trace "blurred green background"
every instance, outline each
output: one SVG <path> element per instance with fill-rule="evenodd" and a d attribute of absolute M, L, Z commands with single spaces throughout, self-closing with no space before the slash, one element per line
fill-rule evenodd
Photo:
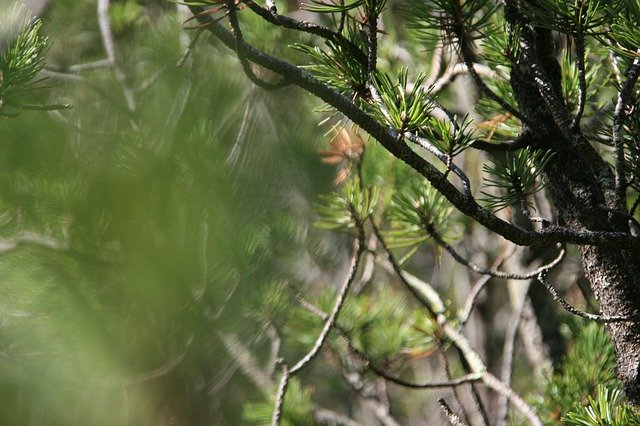
<path fill-rule="evenodd" d="M 41 12 L 42 34 L 49 37 L 44 80 L 29 95 L 31 103 L 71 103 L 71 110 L 22 112 L 17 117 L 0 120 L 0 403 L 1 425 L 240 424 L 243 401 L 261 394 L 230 357 L 239 335 L 247 350 L 260 351 L 267 339 L 258 301 L 274 286 L 290 280 L 307 281 L 314 261 L 307 251 L 311 210 L 308 200 L 331 187 L 332 171 L 321 164 L 316 153 L 320 133 L 307 98 L 291 88 L 267 96 L 247 81 L 237 62 L 223 46 L 213 47 L 204 36 L 189 49 L 195 31 L 182 28 L 186 17 L 175 4 L 159 0 L 112 0 L 109 11 L 117 55 L 116 67 L 108 65 L 99 26 L 96 0 L 52 0 Z M 324 262 L 336 262 L 336 254 L 325 253 Z M 4 2 L 0 14 L 14 7 L 13 1 Z M 256 24 L 253 35 L 268 37 Z"/>

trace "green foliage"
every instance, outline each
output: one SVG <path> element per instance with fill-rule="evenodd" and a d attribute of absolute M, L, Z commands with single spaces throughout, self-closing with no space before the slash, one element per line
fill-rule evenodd
<path fill-rule="evenodd" d="M 358 178 L 353 178 L 346 183 L 341 189 L 328 196 L 322 195 L 316 207 L 319 217 L 316 226 L 322 229 L 332 229 L 350 233 L 355 235 L 359 235 L 362 224 L 373 212 L 377 202 L 380 191 L 379 187 L 373 186 L 366 188 L 361 188 Z"/>
<path fill-rule="evenodd" d="M 354 53 L 354 46 L 365 46 L 365 40 L 363 35 L 350 30 L 347 37 L 355 44 L 351 45 L 340 39 L 326 41 L 326 50 L 316 46 L 309 46 L 298 44 L 293 46 L 310 57 L 310 64 L 304 67 L 309 70 L 320 79 L 346 94 L 353 95 L 365 96 L 368 78 L 366 62 L 362 60 L 362 52 L 358 55 Z"/>
<path fill-rule="evenodd" d="M 579 70 L 576 62 L 571 59 L 569 55 L 564 55 L 561 64 L 563 73 L 562 78 L 562 90 L 563 96 L 567 105 L 567 109 L 571 114 L 577 111 L 579 95 Z M 586 68 L 585 78 L 587 86 L 586 100 L 595 98 L 599 91 L 602 90 L 606 82 L 602 75 L 602 67 L 600 63 L 595 62 L 590 64 Z M 590 53 L 588 49 L 584 55 L 589 59 Z M 589 101 L 586 106 L 591 104 Z"/>
<path fill-rule="evenodd" d="M 423 132 L 426 138 L 438 148 L 442 152 L 453 158 L 461 153 L 470 146 L 475 141 L 470 128 L 472 123 L 467 116 L 463 117 L 459 124 L 457 115 L 450 119 L 442 120 L 440 119 L 430 118 L 428 126 L 424 127 Z"/>
<path fill-rule="evenodd" d="M 579 426 L 636 426 L 640 425 L 640 414 L 631 406 L 623 402 L 624 398 L 621 390 L 608 388 L 602 385 L 597 385 L 595 398 L 589 396 L 587 406 L 579 404 L 562 419 L 565 424 Z"/>
<path fill-rule="evenodd" d="M 384 363 L 398 354 L 406 345 L 406 338 L 410 325 L 411 317 L 408 313 L 406 298 L 394 293 L 387 287 L 381 287 L 368 294 L 363 294 L 347 302 L 341 315 L 339 322 L 348 332 L 351 342 L 371 359 Z M 377 303 L 382 300 L 385 303 Z"/>
<path fill-rule="evenodd" d="M 423 179 L 415 179 L 397 190 L 387 213 L 390 227 L 384 234 L 391 248 L 409 247 L 415 250 L 430 238 L 429 230 L 435 231 L 444 239 L 450 238 L 451 223 L 450 216 L 452 208 L 443 196 L 432 187 L 429 182 Z"/>
<path fill-rule="evenodd" d="M 539 180 L 544 168 L 554 155 L 550 152 L 533 151 L 526 147 L 515 154 L 507 153 L 503 161 L 490 157 L 490 164 L 484 165 L 483 169 L 490 177 L 486 179 L 485 186 L 498 188 L 502 193 L 495 195 L 483 191 L 485 201 L 490 208 L 500 209 L 523 202 L 527 202 L 526 198 L 543 188 L 543 182 Z"/>
<path fill-rule="evenodd" d="M 408 78 L 408 68 L 401 68 L 398 74 L 397 83 L 393 83 L 387 74 L 380 74 L 376 76 L 375 84 L 382 101 L 383 105 L 375 105 L 371 107 L 380 121 L 386 122 L 392 127 L 402 132 L 408 131 L 414 133 L 419 131 L 430 123 L 430 113 L 433 107 L 429 91 L 424 88 L 424 83 L 427 77 L 425 73 L 420 73 L 410 86 Z"/>
<path fill-rule="evenodd" d="M 24 11 L 14 7 L 14 12 L 2 17 L 0 21 L 0 40 L 4 37 L 6 45 L 0 45 L 0 117 L 15 116 L 20 110 L 35 109 L 47 109 L 46 106 L 27 104 L 26 99 L 39 81 L 35 78 L 45 65 L 45 56 L 47 49 L 47 38 L 40 35 L 42 23 L 38 20 L 31 22 L 24 15 Z"/>
<path fill-rule="evenodd" d="M 280 424 L 284 426 L 313 426 L 316 424 L 312 415 L 311 387 L 303 387 L 297 378 L 293 378 L 289 380 L 288 389 L 284 399 Z M 245 404 L 243 417 L 248 422 L 262 425 L 270 423 L 274 404 L 272 399 L 269 394 L 263 402 L 249 403 Z"/>
<path fill-rule="evenodd" d="M 611 48 L 620 54 L 628 58 L 637 58 L 639 55 L 637 48 L 640 44 L 640 33 L 638 30 L 638 22 L 640 22 L 640 3 L 636 0 L 622 0 L 618 2 L 622 5 L 621 10 L 615 9 L 611 10 L 610 14 L 613 18 L 610 26 L 611 30 L 608 34 L 612 42 L 609 44 Z"/>
<path fill-rule="evenodd" d="M 609 401 L 614 402 L 620 401 L 615 390 L 620 388 L 620 384 L 616 377 L 615 364 L 615 354 L 611 342 L 602 326 L 591 323 L 582 328 L 573 346 L 569 351 L 557 371 L 545 386 L 540 406 L 541 414 L 552 424 L 572 412 L 578 417 L 586 408 L 578 410 L 574 407 L 587 405 L 592 397 L 596 397 L 598 386 L 602 386 L 603 392 L 595 401 L 599 401 L 605 393 Z M 614 404 L 608 407 L 613 409 Z"/>
<path fill-rule="evenodd" d="M 606 2 L 599 0 L 576 0 L 572 1 L 554 0 L 544 0 L 533 3 L 523 2 L 523 11 L 532 21 L 536 25 L 552 29 L 562 33 L 575 35 L 579 34 L 594 33 L 595 29 L 610 21 L 610 17 L 606 9 L 608 3 L 615 4 L 620 2 Z M 614 5 L 609 12 L 615 13 L 617 8 Z"/>
<path fill-rule="evenodd" d="M 483 36 L 484 31 L 497 7 L 493 2 L 482 0 L 471 0 L 462 2 L 455 0 L 430 0 L 426 1 L 408 1 L 404 7 L 404 15 L 407 20 L 409 28 L 416 31 L 418 38 L 431 46 L 441 43 L 448 44 L 454 43 L 458 45 L 467 47 L 469 43 Z"/>
<path fill-rule="evenodd" d="M 497 11 L 488 25 L 488 29 L 486 32 L 486 36 L 481 39 L 482 55 L 487 61 L 487 65 L 491 67 L 495 70 L 501 67 L 506 68 L 511 68 L 516 62 L 519 52 L 519 48 L 518 44 L 519 38 L 519 28 L 509 25 L 506 21 L 503 11 Z"/>

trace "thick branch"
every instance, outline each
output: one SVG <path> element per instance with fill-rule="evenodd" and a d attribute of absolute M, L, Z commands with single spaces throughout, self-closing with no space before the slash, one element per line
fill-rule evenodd
<path fill-rule="evenodd" d="M 522 229 L 499 218 L 490 211 L 482 207 L 474 200 L 466 196 L 447 180 L 445 175 L 435 167 L 404 144 L 398 143 L 398 135 L 359 108 L 350 100 L 314 77 L 310 73 L 291 64 L 268 55 L 246 43 L 243 47 L 248 59 L 266 68 L 283 75 L 292 83 L 311 93 L 341 112 L 380 143 L 393 155 L 406 163 L 421 174 L 458 209 L 492 231 L 519 245 L 540 246 L 562 242 L 566 243 L 586 245 L 604 245 L 636 252 L 640 252 L 640 238 L 621 232 L 601 232 L 569 229 L 556 226 L 550 226 L 538 232 Z M 233 35 L 208 15 L 197 18 L 209 24 L 206 29 L 230 48 L 234 50 L 235 42 Z M 192 11 L 199 12 L 198 8 L 192 7 Z"/>

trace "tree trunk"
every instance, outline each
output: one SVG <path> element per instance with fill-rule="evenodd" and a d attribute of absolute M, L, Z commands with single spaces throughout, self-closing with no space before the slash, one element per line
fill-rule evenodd
<path fill-rule="evenodd" d="M 614 177 L 609 167 L 584 137 L 577 134 L 570 141 L 558 126 L 539 92 L 532 74 L 530 62 L 521 57 L 521 65 L 513 69 L 511 82 L 515 95 L 527 124 L 522 131 L 530 134 L 533 149 L 553 150 L 554 156 L 545 169 L 550 194 L 558 213 L 560 224 L 571 228 L 598 231 L 630 232 L 627 217 L 613 212 Z M 599 246 L 580 246 L 583 266 L 599 304 L 603 316 L 640 314 L 640 261 L 636 256 L 622 250 Z M 629 402 L 640 406 L 640 383 L 639 378 L 640 356 L 640 324 L 636 322 L 619 322 L 606 326 L 615 347 L 619 375 L 624 385 Z M 554 55 L 553 41 L 548 30 L 537 29 L 536 53 L 558 98 L 562 99 L 559 85 L 561 76 L 559 63 Z"/>

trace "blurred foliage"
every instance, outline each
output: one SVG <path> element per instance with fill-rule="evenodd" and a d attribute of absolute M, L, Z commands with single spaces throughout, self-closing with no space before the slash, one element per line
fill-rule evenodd
<path fill-rule="evenodd" d="M 273 409 L 279 359 L 298 360 L 313 346 L 322 327 L 321 313 L 330 311 L 336 296 L 334 283 L 343 280 L 346 240 L 378 227 L 407 272 L 434 270 L 438 283 L 414 291 L 440 291 L 452 296 L 433 310 L 445 314 L 465 295 L 455 294 L 478 277 L 457 274 L 445 264 L 435 234 L 446 244 L 465 235 L 471 242 L 469 252 L 481 246 L 487 264 L 496 259 L 495 247 L 424 179 L 346 120 L 336 119 L 335 110 L 324 116 L 331 127 L 319 148 L 309 142 L 320 140 L 310 102 L 292 88 L 267 95 L 248 83 L 225 47 L 183 29 L 195 24 L 172 3 L 159 0 L 113 0 L 108 16 L 115 38 L 117 67 L 107 61 L 93 1 L 54 2 L 40 21 L 26 20 L 2 49 L 1 114 L 13 118 L 0 121 L 0 293 L 0 424 L 217 424 L 268 423 Z M 518 38 L 490 0 L 385 3 L 319 1 L 305 7 L 321 20 L 338 25 L 340 13 L 347 20 L 338 37 L 313 45 L 306 34 L 294 37 L 242 9 L 238 10 L 245 40 L 282 57 L 304 57 L 305 68 L 400 132 L 414 132 L 479 176 L 485 170 L 485 205 L 495 209 L 527 204 L 543 187 L 542 172 L 552 154 L 525 149 L 486 161 L 467 150 L 478 137 L 490 142 L 512 140 L 520 131 L 520 123 L 493 100 L 481 96 L 474 115 L 445 112 L 451 121 L 433 118 L 434 95 L 426 85 L 428 78 L 405 53 L 425 61 L 424 51 L 451 45 L 453 56 L 476 41 L 494 74 L 485 81 L 510 106 L 516 103 L 508 80 L 518 54 Z M 284 402 L 282 424 L 314 425 L 319 408 L 351 413 L 368 387 L 380 385 L 366 368 L 366 362 L 400 371 L 398 375 L 420 381 L 449 350 L 436 319 L 402 295 L 383 269 L 366 266 L 355 284 L 319 361 L 290 381 Z M 547 385 L 526 379 L 525 392 L 542 393 L 539 409 L 550 424 L 636 424 L 637 414 L 625 404 L 614 374 L 615 355 L 601 327 L 586 326 Z M 593 29 L 614 10 L 596 1 L 583 11 L 572 4 L 546 0 L 525 11 L 540 25 L 571 34 L 584 33 L 592 53 L 604 42 L 629 61 L 635 56 L 633 22 L 637 9 L 632 1 L 613 21 L 614 37 L 603 41 Z M 389 22 L 404 15 L 408 27 L 381 35 L 379 69 L 373 80 L 382 101 L 374 104 L 368 91 L 366 16 L 383 13 Z M 587 58 L 587 115 L 597 111 L 612 79 L 594 54 Z M 430 397 L 384 390 L 399 420 L 423 415 Z M 570 107 L 576 109 L 579 81 L 575 58 L 564 56 L 562 90 Z M 478 307 L 480 321 L 502 331 L 504 317 L 485 313 L 507 304 L 504 292 L 494 292 Z M 640 170 L 638 138 L 625 138 L 630 172 Z M 497 363 L 491 352 L 497 332 L 486 326 L 488 364 Z M 613 120 L 605 112 L 589 131 L 600 135 Z M 368 261 L 375 262 L 376 241 L 366 238 Z M 638 135 L 637 114 L 626 123 L 628 134 Z M 434 160 L 435 166 L 448 173 L 451 163 Z M 464 375 L 463 367 L 454 361 L 451 371 Z M 268 71 L 255 67 L 261 77 L 270 78 Z M 55 110 L 69 102 L 73 110 Z M 423 250 L 428 241 L 436 251 Z M 551 15 L 564 18 L 550 23 Z"/>
<path fill-rule="evenodd" d="M 322 169 L 313 148 L 313 126 L 303 112 L 310 108 L 291 90 L 269 99 L 249 85 L 239 73 L 215 72 L 235 67 L 237 61 L 215 51 L 208 43 L 197 43 L 188 57 L 184 58 L 193 32 L 185 33 L 174 5 L 160 1 L 128 1 L 112 1 L 109 15 L 125 80 L 121 83 L 106 63 L 94 2 L 53 2 L 40 21 L 35 21 L 3 50 L 1 91 L 5 116 L 28 103 L 71 103 L 74 109 L 50 113 L 26 112 L 17 117 L 0 121 L 0 221 L 0 293 L 0 334 L 1 338 L 0 389 L 0 424 L 240 424 L 244 400 L 261 393 L 237 371 L 236 363 L 221 341 L 220 330 L 238 332 L 252 351 L 266 339 L 253 314 L 262 303 L 261 295 L 281 279 L 307 267 L 305 225 L 311 213 L 304 199 L 329 185 L 329 172 Z M 32 83 L 41 80 L 46 49 L 46 89 L 31 94 Z M 135 110 L 128 109 L 123 90 L 130 90 L 136 101 Z M 293 105 L 289 110 L 271 106 L 284 99 Z M 304 169 L 313 171 L 314 181 L 300 174 Z"/>
<path fill-rule="evenodd" d="M 622 392 L 622 385 L 616 376 L 615 365 L 615 356 L 613 346 L 603 327 L 594 323 L 583 325 L 572 347 L 549 381 L 545 384 L 541 400 L 537 404 L 547 424 L 552 425 L 560 421 L 564 424 L 579 425 L 640 425 L 640 414 L 625 402 Z"/>

